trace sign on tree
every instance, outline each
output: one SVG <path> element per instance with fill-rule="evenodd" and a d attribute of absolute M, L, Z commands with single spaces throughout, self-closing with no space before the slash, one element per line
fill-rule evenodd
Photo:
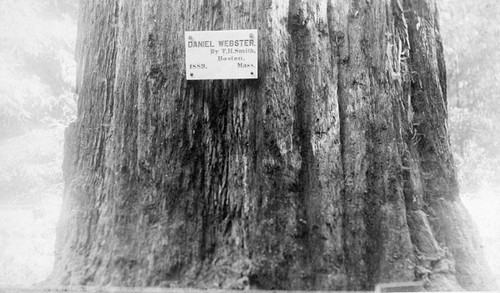
<path fill-rule="evenodd" d="M 187 80 L 228 79 L 254 79 L 258 78 L 258 45 L 257 30 L 224 30 L 222 31 L 185 31 L 185 38 L 186 62 L 186 72 Z"/>

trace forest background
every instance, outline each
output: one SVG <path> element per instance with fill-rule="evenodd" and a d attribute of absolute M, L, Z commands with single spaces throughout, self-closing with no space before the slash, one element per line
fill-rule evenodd
<path fill-rule="evenodd" d="M 78 0 L 0 0 L 0 286 L 29 285 L 43 280 L 50 272 L 53 263 L 55 232 L 63 191 L 62 165 L 64 128 L 76 117 L 75 71 L 74 51 L 77 32 Z M 500 36 L 500 0 L 439 0 L 442 36 L 444 45 L 447 69 L 449 128 L 455 161 L 457 167 L 462 198 L 479 228 L 491 267 L 500 282 L 500 235 L 494 224 L 500 222 L 500 141 L 500 51 L 498 47 Z"/>

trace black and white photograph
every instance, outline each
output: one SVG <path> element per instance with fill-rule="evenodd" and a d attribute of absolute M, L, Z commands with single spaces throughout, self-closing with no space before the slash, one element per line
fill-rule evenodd
<path fill-rule="evenodd" d="M 500 290 L 500 0 L 0 0 L 0 293 L 106 293 L 369 292 L 479 292 Z"/>

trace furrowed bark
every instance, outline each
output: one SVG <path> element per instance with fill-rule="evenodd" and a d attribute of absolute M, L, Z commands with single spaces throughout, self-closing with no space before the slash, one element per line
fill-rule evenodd
<path fill-rule="evenodd" d="M 78 64 L 79 113 L 77 121 L 67 130 L 64 168 L 66 192 L 58 232 L 56 265 L 50 281 L 55 284 L 227 288 L 354 290 L 370 289 L 378 282 L 424 280 L 429 289 L 486 289 L 491 285 L 486 264 L 477 252 L 478 243 L 471 223 L 460 202 L 447 131 L 445 72 L 434 1 L 387 0 L 374 2 L 360 1 L 247 0 L 235 1 L 82 0 L 77 53 Z M 184 57 L 184 30 L 259 29 L 259 80 L 185 80 Z"/>

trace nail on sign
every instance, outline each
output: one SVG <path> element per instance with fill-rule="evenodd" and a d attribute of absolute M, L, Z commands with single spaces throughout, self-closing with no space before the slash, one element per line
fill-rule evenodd
<path fill-rule="evenodd" d="M 221 31 L 185 31 L 186 70 L 187 80 L 228 79 L 254 79 L 258 78 L 258 43 L 257 30 L 225 30 Z"/>

